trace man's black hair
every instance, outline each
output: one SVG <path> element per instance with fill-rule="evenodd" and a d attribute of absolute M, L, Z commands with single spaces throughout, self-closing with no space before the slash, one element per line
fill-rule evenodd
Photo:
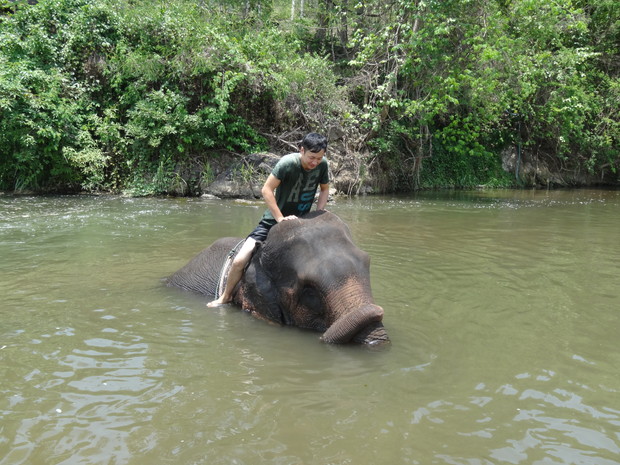
<path fill-rule="evenodd" d="M 302 146 L 304 149 L 314 153 L 318 153 L 322 150 L 326 150 L 328 141 L 327 142 L 327 138 L 317 133 L 308 133 L 299 144 L 300 149 Z"/>

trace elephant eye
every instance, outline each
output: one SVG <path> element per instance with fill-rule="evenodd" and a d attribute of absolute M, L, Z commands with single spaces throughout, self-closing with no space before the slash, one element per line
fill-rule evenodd
<path fill-rule="evenodd" d="M 292 310 L 294 320 L 297 326 L 301 328 L 312 329 L 318 331 L 324 331 L 327 329 L 326 324 L 326 315 L 325 308 L 321 294 L 317 289 L 310 285 L 306 285 L 298 288 L 297 301 L 294 310 Z"/>
<path fill-rule="evenodd" d="M 323 313 L 323 304 L 322 299 L 318 291 L 314 287 L 306 285 L 301 289 L 298 301 L 300 305 L 305 307 L 314 313 Z"/>

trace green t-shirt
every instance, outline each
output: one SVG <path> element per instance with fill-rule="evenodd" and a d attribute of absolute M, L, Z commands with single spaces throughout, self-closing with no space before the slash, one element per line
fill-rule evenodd
<path fill-rule="evenodd" d="M 279 208 L 284 216 L 294 215 L 298 216 L 302 216 L 310 211 L 319 184 L 329 184 L 329 172 L 327 159 L 324 157 L 317 167 L 307 172 L 301 165 L 301 156 L 298 152 L 283 156 L 273 168 L 272 173 L 281 182 L 275 191 L 275 197 Z M 275 223 L 275 219 L 268 208 L 262 218 L 262 220 L 270 223 Z"/>

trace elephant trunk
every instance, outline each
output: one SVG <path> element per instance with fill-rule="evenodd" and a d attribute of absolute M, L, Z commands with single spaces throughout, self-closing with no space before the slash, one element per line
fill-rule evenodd
<path fill-rule="evenodd" d="M 367 346 L 375 346 L 383 348 L 391 343 L 386 330 L 382 322 L 374 322 L 364 328 L 354 336 L 351 342 L 363 344 Z"/>
<path fill-rule="evenodd" d="M 348 313 L 337 320 L 326 330 L 321 339 L 328 343 L 345 343 L 351 341 L 357 333 L 370 324 L 374 322 L 381 322 L 384 313 L 382 307 L 372 304 L 367 304 L 354 311 Z"/>

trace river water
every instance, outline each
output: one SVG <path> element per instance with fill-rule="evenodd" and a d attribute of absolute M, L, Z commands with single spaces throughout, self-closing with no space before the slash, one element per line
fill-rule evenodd
<path fill-rule="evenodd" d="M 581 190 L 577 191 L 493 191 L 424 193 L 407 197 L 338 198 L 327 207 L 348 223 L 358 246 L 370 253 L 372 286 L 376 302 L 385 309 L 384 323 L 393 342 L 386 350 L 321 344 L 318 334 L 268 325 L 230 306 L 214 310 L 205 307 L 205 298 L 163 286 L 161 280 L 218 237 L 246 235 L 263 212 L 263 203 L 199 199 L 134 199 L 115 197 L 0 197 L 0 465 L 275 464 L 279 465 L 506 464 L 620 465 L 620 366 L 618 272 L 620 253 L 620 191 Z"/>

